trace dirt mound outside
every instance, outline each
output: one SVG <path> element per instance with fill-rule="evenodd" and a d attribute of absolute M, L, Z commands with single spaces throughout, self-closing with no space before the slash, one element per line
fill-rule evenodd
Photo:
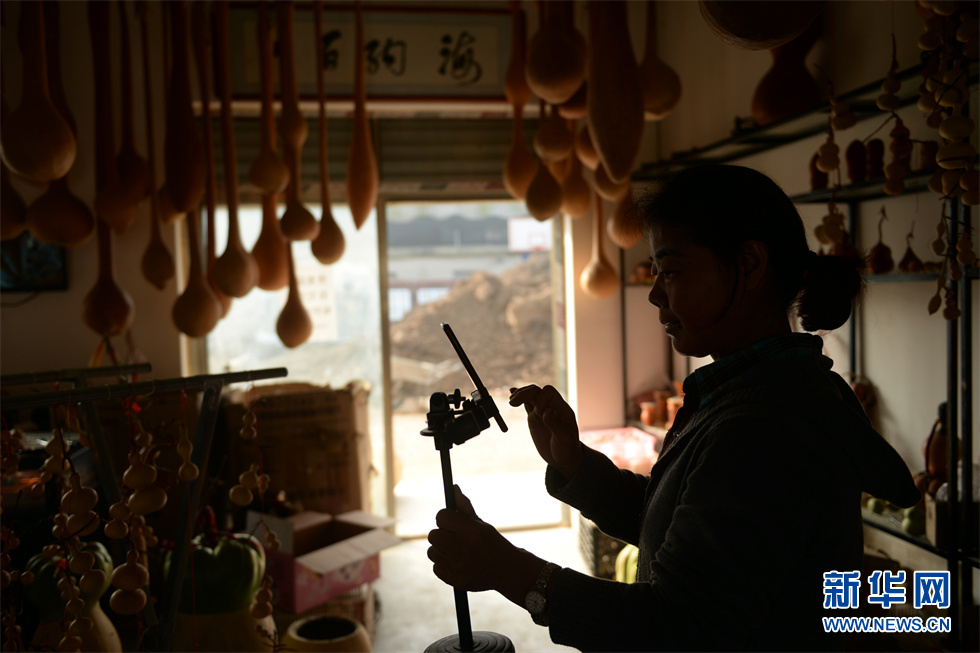
<path fill-rule="evenodd" d="M 491 390 L 532 383 L 554 383 L 554 365 L 552 323 L 550 254 L 540 251 L 497 276 L 487 272 L 478 272 L 456 283 L 445 297 L 414 309 L 391 328 L 392 355 L 445 368 L 458 359 L 440 324 L 449 323 L 484 385 Z M 457 387 L 467 396 L 474 388 L 464 369 L 457 369 L 440 378 L 394 379 L 393 403 L 396 407 L 417 408 L 420 402 L 426 407 L 430 395 L 437 391 L 450 393 Z"/>

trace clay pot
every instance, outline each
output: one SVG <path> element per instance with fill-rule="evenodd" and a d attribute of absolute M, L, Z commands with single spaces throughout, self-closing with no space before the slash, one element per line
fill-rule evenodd
<path fill-rule="evenodd" d="M 323 652 L 366 653 L 372 650 L 370 638 L 365 628 L 360 623 L 345 617 L 329 615 L 315 615 L 292 622 L 288 627 L 282 642 L 283 650 L 306 652 L 318 651 Z"/>

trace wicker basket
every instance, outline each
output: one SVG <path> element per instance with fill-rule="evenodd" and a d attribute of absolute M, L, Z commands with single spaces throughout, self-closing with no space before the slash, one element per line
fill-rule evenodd
<path fill-rule="evenodd" d="M 611 580 L 615 578 L 615 568 L 616 558 L 625 543 L 604 533 L 592 522 L 584 517 L 579 516 L 578 522 L 579 532 L 579 546 L 581 554 L 589 570 L 594 576 Z"/>

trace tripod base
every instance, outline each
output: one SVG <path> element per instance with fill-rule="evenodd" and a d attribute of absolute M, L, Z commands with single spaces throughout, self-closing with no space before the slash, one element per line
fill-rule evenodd
<path fill-rule="evenodd" d="M 473 646 L 472 651 L 478 653 L 502 653 L 515 652 L 515 647 L 510 639 L 501 634 L 488 631 L 473 631 Z M 461 653 L 459 634 L 455 634 L 441 639 L 431 644 L 425 649 L 425 653 Z"/>

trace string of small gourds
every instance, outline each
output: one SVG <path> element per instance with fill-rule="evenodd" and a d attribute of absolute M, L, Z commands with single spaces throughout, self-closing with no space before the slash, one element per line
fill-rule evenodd
<path fill-rule="evenodd" d="M 917 106 L 926 116 L 926 125 L 937 130 L 944 142 L 920 141 L 920 161 L 923 168 L 939 166 L 928 182 L 929 189 L 943 198 L 936 239 L 931 246 L 933 253 L 944 258 L 937 279 L 937 290 L 927 306 L 930 314 L 937 312 L 945 300 L 944 317 L 950 321 L 960 316 L 954 285 L 963 275 L 963 267 L 976 265 L 978 261 L 969 224 L 962 224 L 955 243 L 949 230 L 946 215 L 950 200 L 955 198 L 968 207 L 980 204 L 980 175 L 975 167 L 976 151 L 969 141 L 976 124 L 965 112 L 968 97 L 967 72 L 970 61 L 978 58 L 980 21 L 967 11 L 957 11 L 956 3 L 919 0 L 918 6 L 925 19 L 924 30 L 917 43 L 920 49 L 929 53 L 923 70 Z M 876 102 L 878 108 L 889 113 L 894 124 L 889 133 L 890 162 L 879 171 L 871 168 L 882 159 L 883 145 L 879 139 L 852 142 L 845 157 L 851 182 L 885 176 L 883 191 L 888 195 L 898 195 L 904 192 L 914 144 L 908 128 L 896 112 L 901 106 L 895 38 L 893 33 L 891 61 Z M 814 232 L 819 242 L 830 245 L 832 254 L 841 252 L 849 243 L 843 215 L 836 205 L 835 193 L 840 184 L 840 149 L 835 140 L 835 130 L 844 130 L 857 123 L 849 103 L 836 99 L 831 84 L 828 138 L 810 160 L 811 186 L 815 189 L 827 187 L 827 174 L 837 171 L 839 177 L 827 212 Z M 894 269 L 890 252 L 880 239 L 869 256 L 871 271 L 877 275 Z M 904 272 L 929 271 L 911 249 L 912 225 L 908 235 L 906 253 L 898 267 Z M 878 231 L 885 216 L 883 208 Z"/>
<path fill-rule="evenodd" d="M 110 608 L 120 616 L 136 615 L 146 606 L 149 574 L 145 561 L 146 551 L 160 543 L 144 516 L 162 510 L 168 501 L 165 487 L 179 481 L 193 482 L 201 472 L 191 460 L 193 445 L 184 419 L 179 426 L 176 450 L 182 462 L 173 481 L 173 472 L 158 467 L 156 461 L 163 449 L 172 443 L 155 443 L 153 435 L 144 430 L 137 416 L 138 403 L 126 402 L 126 414 L 132 428 L 137 430 L 122 479 L 125 494 L 108 509 L 109 518 L 102 529 L 106 537 L 113 540 L 130 540 L 126 560 L 113 569 L 109 579 L 114 590 L 109 601 Z M 43 546 L 42 555 L 50 560 L 58 557 L 67 560 L 67 564 L 57 566 L 57 587 L 64 602 L 65 633 L 58 645 L 58 650 L 75 651 L 81 646 L 81 636 L 93 628 L 92 620 L 82 614 L 85 604 L 79 593 L 93 594 L 105 586 L 106 573 L 95 567 L 95 556 L 83 548 L 81 539 L 96 532 L 104 522 L 95 510 L 99 500 L 97 490 L 84 486 L 68 455 L 69 445 L 57 420 L 51 439 L 45 446 L 47 457 L 41 466 L 39 478 L 27 490 L 33 497 L 43 497 L 52 481 L 60 488 L 59 510 L 52 519 L 51 533 L 57 542 Z M 34 580 L 33 572 L 12 569 L 10 553 L 21 544 L 13 529 L 4 524 L 0 528 L 0 590 L 6 591 L 14 582 L 29 586 Z M 237 506 L 248 506 L 253 500 L 253 489 L 263 495 L 269 487 L 270 477 L 254 464 L 239 476 L 239 483 L 230 489 L 229 497 Z M 0 472 L 5 477 L 18 471 L 22 446 L 15 432 L 4 427 L 0 433 Z M 17 610 L 6 600 L 2 617 L 5 643 L 23 650 L 20 626 L 16 623 Z M 271 580 L 267 573 L 261 588 L 257 590 L 250 611 L 257 620 L 272 614 Z M 257 421 L 253 404 L 246 413 L 240 435 L 244 440 L 257 441 Z M 266 527 L 266 548 L 274 552 L 281 547 L 276 533 Z M 78 429 L 80 441 L 86 438 L 77 420 L 69 418 L 69 424 Z"/>
<path fill-rule="evenodd" d="M 254 463 L 238 476 L 238 484 L 229 489 L 229 498 L 234 504 L 243 507 L 251 504 L 254 499 L 253 490 L 257 490 L 261 499 L 269 488 L 270 476 L 262 471 L 260 463 Z M 261 620 L 273 613 L 271 579 L 267 572 L 260 588 L 256 591 L 250 612 L 256 620 Z M 239 432 L 240 437 L 247 442 L 256 443 L 258 436 L 257 425 L 258 421 L 254 401 L 248 403 L 248 407 L 242 419 L 243 424 Z M 270 551 L 278 551 L 281 545 L 276 533 L 264 524 L 264 508 L 261 512 L 261 522 L 265 531 L 265 547 Z M 265 633 L 269 638 L 276 639 L 276 633 Z"/>
<path fill-rule="evenodd" d="M 916 41 L 920 50 L 929 53 L 922 75 L 917 106 L 926 116 L 927 126 L 937 130 L 943 140 L 934 157 L 939 169 L 928 182 L 929 189 L 943 198 L 943 208 L 937 228 L 937 238 L 931 245 L 932 252 L 944 258 L 943 267 L 937 278 L 937 290 L 927 306 L 930 314 L 937 312 L 944 302 L 943 317 L 948 320 L 957 319 L 960 315 L 954 284 L 963 277 L 963 267 L 977 265 L 971 225 L 962 223 L 955 243 L 947 224 L 946 209 L 950 200 L 957 198 L 963 205 L 972 206 L 980 205 L 980 174 L 975 167 L 976 151 L 969 140 L 977 125 L 965 112 L 968 101 L 967 67 L 980 56 L 980 21 L 968 11 L 957 11 L 956 3 L 919 0 L 919 5 L 925 10 L 924 32 Z"/>

